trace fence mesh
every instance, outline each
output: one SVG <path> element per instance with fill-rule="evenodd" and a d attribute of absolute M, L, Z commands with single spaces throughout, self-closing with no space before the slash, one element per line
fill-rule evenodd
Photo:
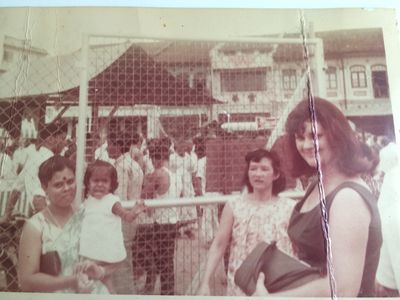
<path fill-rule="evenodd" d="M 155 171 L 147 149 L 153 139 L 168 139 L 170 148 L 169 167 L 177 176 L 171 184 L 178 197 L 191 197 L 214 193 L 232 194 L 241 190 L 245 153 L 255 147 L 261 147 L 265 144 L 283 109 L 295 94 L 303 93 L 305 69 L 301 45 L 279 43 L 153 40 L 96 36 L 89 39 L 88 64 L 83 67 L 81 51 L 61 56 L 34 57 L 27 46 L 1 77 L 1 90 L 0 115 L 2 135 L 1 146 L 2 193 L 1 202 L 2 215 L 18 214 L 27 217 L 42 208 L 46 203 L 37 175 L 39 165 L 54 153 L 60 153 L 75 161 L 78 147 L 84 147 L 86 163 L 101 159 L 116 164 L 120 153 L 128 153 L 139 163 L 145 177 Z M 125 275 L 114 284 L 125 293 L 195 294 L 202 275 L 206 254 L 217 228 L 222 205 L 211 204 L 206 206 L 194 205 L 179 208 L 172 220 L 155 211 L 158 218 L 151 216 L 137 220 L 129 230 L 134 232 L 125 244 L 131 268 L 125 266 Z M 18 290 L 16 274 L 16 254 L 22 221 L 13 221 L 2 226 L 2 262 L 6 290 Z M 82 68 L 86 69 L 88 81 L 87 131 L 85 145 L 77 145 L 77 132 L 80 78 Z M 222 264 L 214 282 L 214 293 L 223 295 L 225 286 L 225 268 Z M 292 62 L 283 71 L 278 62 L 288 61 Z M 21 192 L 10 197 L 12 189 Z M 118 144 L 116 151 L 110 143 Z"/>
<path fill-rule="evenodd" d="M 167 147 L 169 187 L 162 196 L 154 191 L 148 198 L 161 198 L 166 201 L 189 197 L 195 200 L 185 206 L 155 205 L 131 224 L 123 226 L 128 260 L 114 275 L 114 286 L 118 293 L 195 295 L 203 274 L 208 250 L 215 235 L 223 204 L 205 204 L 199 200 L 211 195 L 232 195 L 232 200 L 240 193 L 245 165 L 244 156 L 248 151 L 267 146 L 277 150 L 282 159 L 283 168 L 288 178 L 288 188 L 296 188 L 296 181 L 287 173 L 290 167 L 284 151 L 283 123 L 291 107 L 305 95 L 307 76 L 302 44 L 267 38 L 263 41 L 188 41 L 145 39 L 95 36 L 89 39 L 87 65 L 82 65 L 82 54 L 80 50 L 66 55 L 36 57 L 26 48 L 0 77 L 1 181 L 0 215 L 18 215 L 16 219 L 1 224 L 0 231 L 1 249 L 0 262 L 2 270 L 0 281 L 4 290 L 18 291 L 18 284 L 16 274 L 18 239 L 24 219 L 45 206 L 46 200 L 37 177 L 38 166 L 53 154 L 59 153 L 75 161 L 79 150 L 84 149 L 86 166 L 97 159 L 107 161 L 126 172 L 124 177 L 117 177 L 121 186 L 131 179 L 135 171 L 143 174 L 143 187 L 161 167 L 153 162 L 159 147 Z M 85 144 L 77 144 L 79 91 L 86 83 L 88 90 Z M 225 295 L 227 262 L 226 258 L 216 271 L 212 285 L 212 295 Z M 311 43 L 309 47 L 312 85 L 318 86 L 314 63 L 315 45 Z M 85 71 L 89 82 L 80 82 L 82 67 Z M 132 187 L 140 196 L 142 184 Z M 20 191 L 10 196 L 12 190 Z M 126 194 L 118 194 L 125 200 Z"/>
<path fill-rule="evenodd" d="M 191 197 L 208 193 L 230 194 L 241 190 L 245 155 L 251 149 L 264 146 L 283 109 L 295 94 L 300 100 L 305 86 L 304 75 L 305 69 L 301 45 L 289 45 L 272 43 L 179 41 L 115 39 L 96 37 L 91 41 L 98 45 L 89 49 L 89 75 L 88 96 L 91 129 L 87 142 L 95 148 L 106 142 L 111 143 L 123 136 L 121 143 L 130 147 L 131 154 L 137 150 L 137 134 L 145 140 L 150 149 L 152 139 L 167 139 L 170 150 L 169 169 L 177 175 L 171 183 L 178 197 Z M 139 220 L 132 244 L 132 258 L 137 294 L 195 294 L 204 271 L 207 252 L 218 225 L 218 213 L 223 208 L 216 205 L 196 207 L 192 205 L 183 207 L 168 217 L 154 212 L 158 216 L 147 222 Z M 222 263 L 213 281 L 213 294 L 224 295 L 226 286 L 226 268 Z M 294 72 L 282 73 L 276 61 L 289 59 L 303 67 Z M 146 154 L 142 162 L 145 175 L 155 170 Z M 119 275 L 117 285 L 130 285 L 128 277 Z M 86 146 L 87 159 L 91 160 L 95 151 Z M 199 179 L 202 185 L 196 193 L 194 182 Z M 123 293 L 129 291 L 122 287 Z"/>

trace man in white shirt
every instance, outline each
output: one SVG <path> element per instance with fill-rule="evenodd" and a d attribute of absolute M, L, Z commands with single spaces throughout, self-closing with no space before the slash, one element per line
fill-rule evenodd
<path fill-rule="evenodd" d="M 380 151 L 380 170 L 385 173 L 378 202 L 378 208 L 381 216 L 383 244 L 382 244 L 378 268 L 376 275 L 376 279 L 378 283 L 378 297 L 398 297 L 400 286 L 400 258 L 398 251 L 400 244 L 400 187 L 398 183 L 400 176 L 400 147 L 394 143 L 390 143 Z"/>
<path fill-rule="evenodd" d="M 135 201 L 140 200 L 143 182 L 143 171 L 137 162 L 131 157 L 130 151 L 131 143 L 131 136 L 126 134 L 121 137 L 117 137 L 116 135 L 110 135 L 108 143 L 109 147 L 108 152 L 110 157 L 115 159 L 115 167 L 117 171 L 118 181 L 118 187 L 115 193 L 123 201 Z M 122 229 L 124 238 L 124 242 L 127 253 L 127 257 L 123 262 L 121 267 L 117 269 L 113 275 L 113 283 L 117 294 L 136 294 L 136 288 L 133 279 L 132 254 L 132 246 L 135 236 L 137 224 L 136 220 L 131 223 L 122 222 Z"/>
<path fill-rule="evenodd" d="M 130 153 L 133 160 L 135 160 L 139 165 L 142 169 L 144 171 L 145 169 L 143 152 L 142 151 L 143 138 L 137 133 L 133 133 L 131 139 Z"/>
<path fill-rule="evenodd" d="M 21 193 L 25 190 L 28 202 L 33 214 L 41 210 L 47 205 L 46 202 L 45 194 L 41 186 L 38 176 L 38 171 L 41 164 L 46 160 L 54 155 L 59 153 L 64 148 L 67 131 L 67 125 L 61 122 L 46 124 L 39 132 L 40 147 L 36 152 L 32 152 L 31 156 L 27 158 L 26 163 L 14 182 L 10 196 L 7 202 L 5 215 L 0 218 L 0 223 L 6 221 L 10 218 L 15 205 Z"/>
<path fill-rule="evenodd" d="M 108 146 L 107 135 L 108 135 L 107 131 L 103 128 L 101 128 L 98 137 L 98 146 L 95 151 L 94 156 L 95 160 L 102 160 L 110 163 L 114 165 L 115 161 L 114 159 L 109 156 L 108 150 Z"/>
<path fill-rule="evenodd" d="M 193 185 L 193 178 L 197 171 L 197 156 L 193 149 L 193 141 L 190 139 L 186 139 L 180 138 L 175 141 L 175 152 L 170 155 L 169 162 L 171 169 L 176 175 L 175 185 L 177 189 L 178 197 L 191 197 L 195 196 L 195 193 Z M 194 237 L 193 229 L 197 229 L 197 223 L 195 223 L 197 216 L 196 208 L 187 206 L 180 208 L 180 221 L 187 221 L 192 224 L 180 229 L 181 233 L 186 235 L 190 238 Z"/>
<path fill-rule="evenodd" d="M 26 162 L 30 156 L 32 152 L 36 152 L 36 148 L 34 144 L 32 143 L 28 143 L 27 139 L 26 138 L 21 136 L 18 140 L 18 146 L 15 150 L 12 159 L 13 157 L 13 162 L 15 166 L 15 169 L 18 175 L 22 170 Z"/>
<path fill-rule="evenodd" d="M 202 238 L 206 247 L 210 246 L 218 228 L 218 205 L 209 205 L 201 208 L 198 205 L 197 210 L 199 218 L 200 216 L 199 227 L 200 237 Z M 196 138 L 195 145 L 196 145 L 195 150 L 198 158 L 197 162 L 197 170 L 193 183 L 196 196 L 204 196 L 206 192 L 206 167 L 207 163 L 206 150 L 206 140 L 202 137 Z"/>
<path fill-rule="evenodd" d="M 140 198 L 143 182 L 143 171 L 138 162 L 132 158 L 130 151 L 131 145 L 130 141 L 129 136 L 125 136 L 124 139 L 119 141 L 119 146 L 122 154 L 115 159 L 115 166 L 117 170 L 118 178 L 118 187 L 115 193 L 119 196 L 122 201 L 140 200 Z"/>
<path fill-rule="evenodd" d="M 13 161 L 12 155 L 9 150 L 10 149 L 0 149 L 0 179 L 8 179 L 10 180 L 15 178 L 17 174 L 16 171 L 15 165 Z"/>
<path fill-rule="evenodd" d="M 169 160 L 171 170 L 177 174 L 177 180 L 176 184 L 179 197 L 190 197 L 194 196 L 194 190 L 192 180 L 193 175 L 197 172 L 197 156 L 192 150 L 193 144 L 191 140 L 178 139 L 175 143 L 175 151 L 170 155 Z"/>

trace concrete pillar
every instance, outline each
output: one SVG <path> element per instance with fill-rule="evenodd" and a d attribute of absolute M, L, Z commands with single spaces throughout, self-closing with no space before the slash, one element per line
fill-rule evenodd
<path fill-rule="evenodd" d="M 147 137 L 150 138 L 155 138 L 159 137 L 160 131 L 160 120 L 161 112 L 160 107 L 156 106 L 153 106 L 147 110 Z"/>

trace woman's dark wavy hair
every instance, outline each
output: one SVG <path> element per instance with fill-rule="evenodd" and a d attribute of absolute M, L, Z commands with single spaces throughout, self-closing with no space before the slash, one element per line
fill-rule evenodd
<path fill-rule="evenodd" d="M 361 145 L 357 138 L 355 133 L 351 128 L 346 118 L 343 114 L 333 103 L 321 98 L 315 97 L 314 102 L 315 113 L 317 122 L 322 126 L 327 137 L 328 142 L 334 154 L 337 158 L 339 170 L 345 174 L 351 176 L 370 171 L 373 165 L 362 152 Z M 296 177 L 303 175 L 311 175 L 315 173 L 315 168 L 310 167 L 300 155 L 296 148 L 295 134 L 300 135 L 304 134 L 305 126 L 305 122 L 311 122 L 311 112 L 308 99 L 303 99 L 292 111 L 289 115 L 286 122 L 285 128 L 289 138 L 289 145 L 292 164 L 292 175 Z"/>
<path fill-rule="evenodd" d="M 93 174 L 101 169 L 104 173 L 104 170 L 110 176 L 111 182 L 111 188 L 110 193 L 114 193 L 118 186 L 118 178 L 116 168 L 111 164 L 105 161 L 100 160 L 96 160 L 87 167 L 84 177 L 84 195 L 85 199 L 88 195 L 89 187 L 89 181 Z"/>
<path fill-rule="evenodd" d="M 39 168 L 38 175 L 40 182 L 42 186 L 47 187 L 49 182 L 57 171 L 58 172 L 68 169 L 72 171 L 75 175 L 75 164 L 67 158 L 64 157 L 59 155 L 56 155 L 51 157 L 42 163 Z"/>
<path fill-rule="evenodd" d="M 260 162 L 264 157 L 270 160 L 272 164 L 273 170 L 275 174 L 279 174 L 279 177 L 273 182 L 272 191 L 272 195 L 277 195 L 285 189 L 286 184 L 286 180 L 283 173 L 281 172 L 281 168 L 279 158 L 274 152 L 271 152 L 264 149 L 259 149 L 250 152 L 245 156 L 246 164 L 247 162 L 246 170 L 244 176 L 244 184 L 247 188 L 249 193 L 253 193 L 253 188 L 250 182 L 248 174 L 249 168 L 251 162 Z"/>

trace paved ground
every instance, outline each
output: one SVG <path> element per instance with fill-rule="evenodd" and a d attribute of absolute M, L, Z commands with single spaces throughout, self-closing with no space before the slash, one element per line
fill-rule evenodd
<path fill-rule="evenodd" d="M 175 258 L 175 293 L 178 295 L 195 295 L 200 282 L 208 250 L 208 249 L 200 240 L 196 232 L 194 238 L 190 239 L 186 237 L 177 238 Z M 211 285 L 212 295 L 220 296 L 225 294 L 226 287 L 225 278 L 223 270 L 223 265 L 221 264 L 217 269 L 215 277 Z M 136 280 L 139 290 L 144 287 L 145 279 L 145 273 L 141 276 L 136 278 Z M 160 292 L 159 277 L 157 281 L 154 294 L 159 294 Z"/>

